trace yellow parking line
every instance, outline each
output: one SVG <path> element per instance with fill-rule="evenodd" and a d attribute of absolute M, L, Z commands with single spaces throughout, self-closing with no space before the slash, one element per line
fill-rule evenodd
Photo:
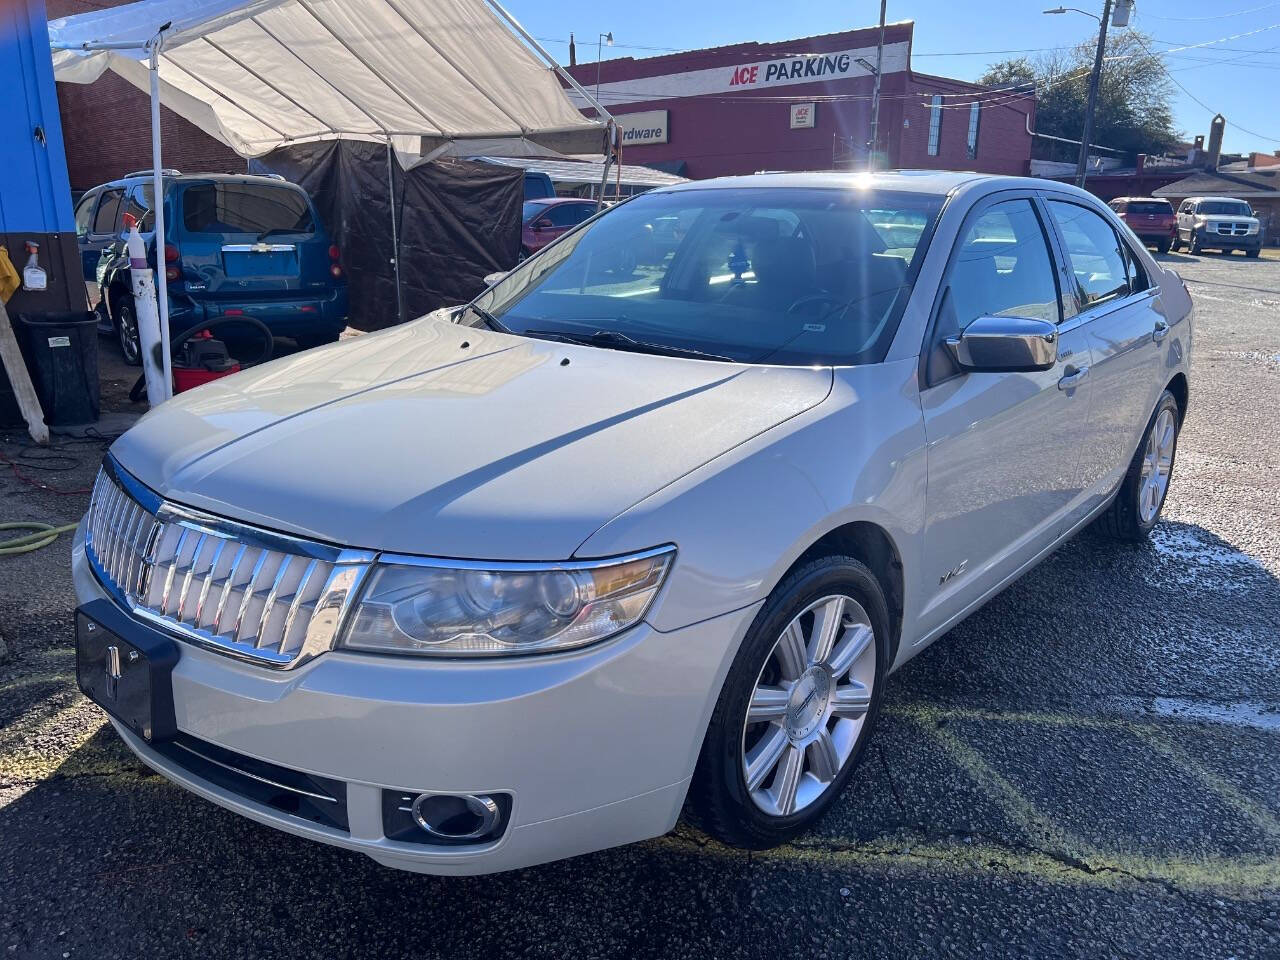
<path fill-rule="evenodd" d="M 1226 779 L 1202 764 L 1164 734 L 1148 732 L 1143 735 L 1144 741 L 1190 775 L 1201 781 L 1204 785 L 1243 815 L 1271 839 L 1280 841 L 1280 819 L 1236 788 Z"/>

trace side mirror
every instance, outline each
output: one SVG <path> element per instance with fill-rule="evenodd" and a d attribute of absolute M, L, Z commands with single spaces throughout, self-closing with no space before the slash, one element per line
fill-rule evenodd
<path fill-rule="evenodd" d="M 956 362 L 963 370 L 977 372 L 1030 372 L 1050 370 L 1057 362 L 1057 329 L 1054 324 L 1038 319 L 1020 317 L 982 316 L 970 323 L 959 336 L 948 339 L 946 343 Z"/>
<path fill-rule="evenodd" d="M 483 281 L 486 287 L 492 286 L 507 276 L 507 271 L 497 271 L 484 276 Z"/>

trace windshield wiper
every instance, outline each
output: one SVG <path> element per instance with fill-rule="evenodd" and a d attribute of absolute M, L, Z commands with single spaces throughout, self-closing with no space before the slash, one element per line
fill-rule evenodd
<path fill-rule="evenodd" d="M 702 359 L 732 362 L 732 358 L 696 349 L 638 340 L 618 331 L 600 330 L 587 334 L 537 329 L 521 331 L 521 335 L 542 339 L 588 346 L 594 346 L 633 352 L 678 357 L 694 357 Z"/>
<path fill-rule="evenodd" d="M 469 303 L 463 308 L 464 312 L 469 310 L 491 329 L 499 332 L 508 333 L 513 332 L 485 309 L 473 303 Z"/>

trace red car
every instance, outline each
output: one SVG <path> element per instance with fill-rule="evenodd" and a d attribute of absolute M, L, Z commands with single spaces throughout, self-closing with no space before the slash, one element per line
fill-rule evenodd
<path fill-rule="evenodd" d="M 596 201 L 573 198 L 556 198 L 525 200 L 523 207 L 522 237 L 520 254 L 523 259 L 537 252 L 566 232 L 584 221 L 596 212 Z"/>
<path fill-rule="evenodd" d="M 1146 246 L 1155 246 L 1159 253 L 1167 253 L 1176 234 L 1177 224 L 1175 212 L 1170 202 L 1162 199 L 1131 197 L 1121 197 L 1111 201 L 1109 205 Z"/>

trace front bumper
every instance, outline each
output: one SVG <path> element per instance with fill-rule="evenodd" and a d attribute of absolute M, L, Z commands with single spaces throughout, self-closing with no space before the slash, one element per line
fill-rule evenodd
<path fill-rule="evenodd" d="M 426 873 L 477 874 L 523 867 L 660 835 L 675 825 L 723 677 L 756 610 L 754 606 L 664 634 L 644 623 L 603 644 L 570 654 L 468 663 L 329 652 L 292 671 L 271 671 L 184 643 L 173 676 L 173 699 L 180 732 L 242 755 L 345 784 L 349 829 L 342 830 L 273 809 L 192 773 L 117 724 L 121 736 L 144 762 L 176 783 L 226 808 L 277 829 L 367 854 L 384 865 Z M 382 791 L 510 794 L 509 824 L 498 840 L 472 846 L 441 847 L 390 840 L 383 831 Z M 82 536 L 72 554 L 78 603 L 106 597 L 84 557 Z"/>
<path fill-rule="evenodd" d="M 1195 237 L 1201 247 L 1226 251 L 1241 250 L 1247 251 L 1259 249 L 1261 245 L 1261 232 L 1244 235 L 1224 235 L 1202 228 L 1197 228 L 1194 232 Z"/>

